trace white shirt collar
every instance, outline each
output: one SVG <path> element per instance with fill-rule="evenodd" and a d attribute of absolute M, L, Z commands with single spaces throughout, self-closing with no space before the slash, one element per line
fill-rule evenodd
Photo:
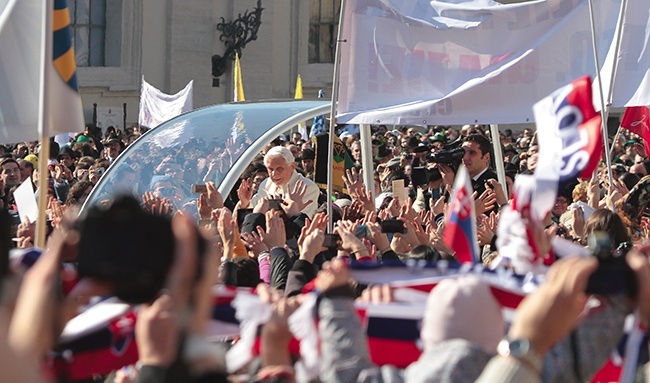
<path fill-rule="evenodd" d="M 477 181 L 482 175 L 483 174 L 488 170 L 488 169 L 487 165 L 485 169 L 484 169 L 474 177 L 472 177 L 473 182 L 474 181 Z"/>

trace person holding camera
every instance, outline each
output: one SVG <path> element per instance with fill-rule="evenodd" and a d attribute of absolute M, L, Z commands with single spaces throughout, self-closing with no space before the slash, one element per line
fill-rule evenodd
<path fill-rule="evenodd" d="M 465 154 L 462 159 L 462 163 L 466 168 L 472 180 L 472 186 L 474 191 L 480 196 L 486 191 L 486 182 L 490 179 L 497 179 L 497 175 L 489 168 L 491 157 L 491 144 L 488 138 L 480 134 L 471 134 L 465 138 L 461 147 L 465 150 Z M 454 170 L 448 164 L 437 164 L 446 186 L 450 189 L 453 187 L 455 176 Z"/>

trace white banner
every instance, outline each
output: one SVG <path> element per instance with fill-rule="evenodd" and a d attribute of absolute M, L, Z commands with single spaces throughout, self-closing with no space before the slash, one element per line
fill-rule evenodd
<path fill-rule="evenodd" d="M 97 107 L 97 121 L 96 125 L 104 131 L 107 127 L 112 126 L 118 130 L 124 131 L 124 112 L 123 107 L 108 106 L 110 107 Z"/>
<path fill-rule="evenodd" d="M 645 106 L 650 105 L 650 5 L 648 0 L 627 0 L 627 5 L 622 24 L 622 34 L 615 77 L 613 82 L 614 86 L 612 101 L 612 107 Z M 606 98 L 610 91 L 609 87 L 614 59 L 614 45 L 613 43 L 602 71 L 604 75 L 602 79 Z M 594 93 L 594 97 L 599 97 L 597 87 Z M 595 105 L 600 106 L 600 101 L 595 101 Z"/>
<path fill-rule="evenodd" d="M 139 124 L 146 127 L 153 128 L 164 122 L 181 114 L 193 110 L 193 99 L 192 95 L 193 85 L 193 80 L 189 82 L 185 88 L 173 95 L 169 95 L 162 92 L 146 82 L 143 75 L 142 81 L 140 107 L 139 114 Z"/>
<path fill-rule="evenodd" d="M 337 117 L 338 123 L 405 124 L 424 125 L 478 123 L 516 123 L 533 121 L 532 104 L 584 74 L 595 75 L 588 0 L 549 0 L 503 5 L 487 0 L 452 1 L 406 0 L 351 0 L 346 3 L 342 33 L 340 80 Z M 621 0 L 594 1 L 595 22 L 598 33 L 598 48 L 603 59 L 612 42 Z"/>

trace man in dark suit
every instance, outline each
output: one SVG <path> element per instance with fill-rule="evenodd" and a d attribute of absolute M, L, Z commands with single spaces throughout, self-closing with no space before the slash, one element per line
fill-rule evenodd
<path fill-rule="evenodd" d="M 479 197 L 486 189 L 486 182 L 490 179 L 497 179 L 497 175 L 489 168 L 491 157 L 491 144 L 489 139 L 483 135 L 479 134 L 470 134 L 464 139 L 461 147 L 465 150 L 465 154 L 462 160 L 463 164 L 466 168 L 472 181 L 472 187 Z M 439 164 L 438 166 L 444 181 L 447 186 L 451 190 L 455 178 L 455 174 L 452 168 L 447 165 Z"/>

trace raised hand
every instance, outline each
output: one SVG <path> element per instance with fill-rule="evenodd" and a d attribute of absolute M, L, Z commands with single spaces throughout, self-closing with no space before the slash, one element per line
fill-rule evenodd
<path fill-rule="evenodd" d="M 263 242 L 267 245 L 269 249 L 273 249 L 275 247 L 283 247 L 286 242 L 286 232 L 283 219 L 282 218 L 279 211 L 270 210 L 266 214 L 266 231 L 262 231 L 258 227 L 258 232 Z"/>
<path fill-rule="evenodd" d="M 416 226 L 418 224 L 411 221 L 407 221 L 403 219 L 400 219 L 404 224 L 406 228 L 406 233 L 394 233 L 393 241 L 396 245 L 398 250 L 396 250 L 394 246 L 393 249 L 397 252 L 399 249 L 399 252 L 405 253 L 409 251 L 414 247 L 420 245 L 419 239 L 416 233 Z"/>
<path fill-rule="evenodd" d="M 207 189 L 206 195 L 209 206 L 213 209 L 222 208 L 224 207 L 223 198 L 219 192 L 214 182 L 206 182 L 206 191 Z"/>
<path fill-rule="evenodd" d="M 363 186 L 362 173 L 358 172 L 356 168 L 346 169 L 345 175 L 342 176 L 343 180 L 345 184 L 349 195 L 354 199 L 356 199 L 360 192 L 360 191 L 364 189 Z"/>
<path fill-rule="evenodd" d="M 591 178 L 587 189 L 588 205 L 596 209 L 599 207 L 600 197 L 600 184 L 598 178 Z"/>
<path fill-rule="evenodd" d="M 435 216 L 442 214 L 446 212 L 447 208 L 446 197 L 442 196 L 435 200 L 435 202 L 433 198 L 430 199 L 430 208 L 434 215 Z"/>
<path fill-rule="evenodd" d="M 48 205 L 49 209 L 49 213 L 53 228 L 58 228 L 63 221 L 65 214 L 65 210 L 66 212 L 65 206 L 61 205 L 57 198 L 51 197 L 50 196 Z"/>
<path fill-rule="evenodd" d="M 442 176 L 443 181 L 445 185 L 451 188 L 453 185 L 455 178 L 455 173 L 452 168 L 448 165 L 442 164 L 437 164 L 438 169 L 440 172 Z"/>
<path fill-rule="evenodd" d="M 243 179 L 237 191 L 237 195 L 240 201 L 242 208 L 247 208 L 249 205 L 252 198 L 253 193 L 251 185 L 251 179 Z"/>
<path fill-rule="evenodd" d="M 577 324 L 587 302 L 585 291 L 589 275 L 597 268 L 598 262 L 594 257 L 574 257 L 562 259 L 553 264 L 547 275 L 547 280 L 539 289 L 525 298 L 519 306 L 516 312 L 516 318 L 509 331 L 509 338 L 514 339 L 528 339 L 534 350 L 542 356 L 556 343 L 567 335 Z"/>
<path fill-rule="evenodd" d="M 438 232 L 437 230 L 433 230 L 429 231 L 429 239 L 432 246 L 437 250 L 442 253 L 449 254 L 449 255 L 454 254 L 454 251 L 446 246 L 442 238 Z"/>
<path fill-rule="evenodd" d="M 153 214 L 166 215 L 172 214 L 171 213 L 173 205 L 170 200 L 166 198 L 160 198 L 156 196 L 151 192 L 145 192 L 142 197 L 143 202 L 145 210 Z"/>
<path fill-rule="evenodd" d="M 138 344 L 138 350 L 139 362 L 143 365 L 166 367 L 170 365 L 176 359 L 178 335 L 180 334 L 179 325 L 173 314 L 173 302 L 171 297 L 167 294 L 163 294 L 152 303 L 141 305 L 135 328 L 135 334 Z"/>
<path fill-rule="evenodd" d="M 369 256 L 369 250 L 365 246 L 360 239 L 355 236 L 356 230 L 359 224 L 355 222 L 347 221 L 341 220 L 343 221 L 339 221 L 338 227 L 333 231 L 341 236 L 341 247 L 348 251 L 352 254 L 353 252 L 357 256 Z"/>
<path fill-rule="evenodd" d="M 401 218 L 407 221 L 419 223 L 421 223 L 419 215 L 418 215 L 412 207 L 413 202 L 412 199 L 407 197 L 406 199 L 406 203 L 400 208 L 399 214 L 399 218 Z"/>
<path fill-rule="evenodd" d="M 217 222 L 217 229 L 221 237 L 224 248 L 224 255 L 228 258 L 232 257 L 234 253 L 234 249 L 236 241 L 239 235 L 237 223 L 229 209 L 225 208 L 222 208 L 219 218 Z"/>
<path fill-rule="evenodd" d="M 16 235 L 18 238 L 25 237 L 29 237 L 34 238 L 35 232 L 35 223 L 31 223 L 27 217 L 26 220 L 21 222 L 18 226 L 17 230 Z"/>
<path fill-rule="evenodd" d="M 364 211 L 367 212 L 374 212 L 375 210 L 375 205 L 370 193 L 363 188 L 361 188 L 355 198 L 355 200 L 359 202 L 362 206 Z"/>
<path fill-rule="evenodd" d="M 327 250 L 327 248 L 323 246 L 325 236 L 325 232 L 323 230 L 316 228 L 315 230 L 311 230 L 309 234 L 306 237 L 302 238 L 300 249 L 300 259 L 308 261 L 309 263 L 313 263 L 316 256 L 321 252 Z"/>
<path fill-rule="evenodd" d="M 312 220 L 306 219 L 305 224 L 301 230 L 301 233 L 297 241 L 299 249 L 302 249 L 304 241 L 308 235 L 317 230 L 325 231 L 327 227 L 327 214 L 323 212 L 316 214 Z"/>
<path fill-rule="evenodd" d="M 105 287 L 96 282 L 82 281 L 69 293 L 65 300 L 61 300 L 60 295 L 61 266 L 63 245 L 69 238 L 70 233 L 65 234 L 59 230 L 55 230 L 48 240 L 46 250 L 26 273 L 21 284 L 7 336 L 14 352 L 22 357 L 35 363 L 41 360 L 47 350 L 52 347 L 67 321 L 76 314 L 80 305 L 85 304 L 90 297 L 94 295 L 107 294 Z"/>
<path fill-rule="evenodd" d="M 283 204 L 286 215 L 290 217 L 299 213 L 306 207 L 314 201 L 310 200 L 304 201 L 304 197 L 307 191 L 307 185 L 302 181 L 297 181 L 293 187 L 289 189 L 287 194 L 283 200 L 282 204 Z"/>
<path fill-rule="evenodd" d="M 502 185 L 495 179 L 488 179 L 486 182 L 490 187 L 494 193 L 496 198 L 496 201 L 497 205 L 502 206 L 508 203 L 508 200 L 504 191 L 504 189 Z"/>
<path fill-rule="evenodd" d="M 364 211 L 363 206 L 358 200 L 354 200 L 350 205 L 343 208 L 343 220 L 355 221 L 362 218 L 364 215 Z"/>
<path fill-rule="evenodd" d="M 487 211 L 489 211 L 493 209 L 496 203 L 496 196 L 494 192 L 490 189 L 486 189 L 479 198 L 476 198 L 477 192 L 474 192 L 472 196 L 475 200 L 475 207 L 476 215 L 478 216 L 482 214 Z"/>
<path fill-rule="evenodd" d="M 382 254 L 390 249 L 390 243 L 386 234 L 381 232 L 381 228 L 380 224 L 376 222 L 376 215 L 374 215 L 374 219 L 370 219 L 366 220 L 365 224 L 368 228 L 371 237 L 369 237 L 376 247 Z"/>
<path fill-rule="evenodd" d="M 250 233 L 242 233 L 241 236 L 244 243 L 250 251 L 254 254 L 256 259 L 262 252 L 269 250 L 268 246 L 265 245 L 260 236 L 257 232 L 253 231 Z"/>
<path fill-rule="evenodd" d="M 273 311 L 271 317 L 267 323 L 263 326 L 261 334 L 261 353 L 262 359 L 265 369 L 259 373 L 258 377 L 279 376 L 293 376 L 291 355 L 288 351 L 288 345 L 292 338 L 288 323 L 288 319 L 299 307 L 302 302 L 302 296 L 284 298 L 270 292 L 266 285 L 261 284 L 257 286 L 257 291 L 261 299 L 266 302 L 271 303 Z"/>
<path fill-rule="evenodd" d="M 211 217 L 212 208 L 210 206 L 207 198 L 205 194 L 200 194 L 197 200 L 197 208 L 199 215 L 200 219 L 210 219 Z"/>
<path fill-rule="evenodd" d="M 389 213 L 391 217 L 397 217 L 399 216 L 400 208 L 401 207 L 398 200 L 394 198 L 389 202 L 387 209 L 386 209 Z"/>
<path fill-rule="evenodd" d="M 491 242 L 495 234 L 495 233 L 489 226 L 489 218 L 483 215 L 482 215 L 477 218 L 478 224 L 477 222 L 477 227 L 478 241 L 480 246 L 483 246 L 491 244 Z"/>

